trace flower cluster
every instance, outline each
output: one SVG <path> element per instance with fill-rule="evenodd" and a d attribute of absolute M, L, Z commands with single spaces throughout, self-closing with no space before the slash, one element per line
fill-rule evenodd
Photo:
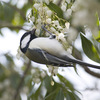
<path fill-rule="evenodd" d="M 33 22 L 33 28 L 36 28 L 36 35 L 39 36 L 40 36 L 41 33 L 43 37 L 44 36 L 48 36 L 50 35 L 46 32 L 44 32 L 41 30 L 41 26 L 45 24 L 46 24 L 46 28 L 51 32 L 56 35 L 56 39 L 61 42 L 66 50 L 70 48 L 73 48 L 68 44 L 71 43 L 76 39 L 77 35 L 77 31 L 74 29 L 70 28 L 70 23 L 66 20 L 69 19 L 72 13 L 73 9 L 73 8 L 71 5 L 69 8 L 68 4 L 72 3 L 71 2 L 70 0 L 62 0 L 61 5 L 59 6 L 63 13 L 63 19 L 58 17 L 57 14 L 48 7 L 48 6 L 50 3 L 51 2 L 55 4 L 59 3 L 56 1 L 58 0 L 35 0 L 35 4 L 34 2 L 32 10 L 30 13 L 27 17 L 28 17 L 29 21 Z M 70 54 L 71 52 L 73 50 L 70 50 Z"/>
<path fill-rule="evenodd" d="M 49 64 L 48 69 L 52 76 L 53 76 L 57 75 L 58 71 L 58 67 L 50 66 Z"/>
<path fill-rule="evenodd" d="M 28 21 L 32 22 L 33 23 L 33 27 L 31 28 L 36 28 L 36 35 L 39 36 L 49 36 L 49 33 L 46 32 L 42 30 L 41 26 L 45 24 L 48 31 L 52 32 L 51 33 L 56 35 L 56 39 L 60 42 L 61 42 L 66 51 L 71 54 L 72 52 L 72 46 L 69 45 L 76 39 L 77 35 L 77 31 L 74 29 L 70 27 L 70 23 L 66 20 L 69 19 L 71 15 L 74 10 L 74 6 L 73 8 L 72 4 L 70 0 L 62 0 L 60 6 L 58 7 L 62 10 L 63 14 L 63 18 L 61 18 L 58 16 L 57 16 L 56 12 L 55 12 L 48 7 L 48 6 L 51 2 L 55 5 L 57 5 L 59 0 L 34 0 L 34 3 L 31 11 L 28 15 L 27 17 Z M 38 69 L 32 69 L 31 72 L 32 76 L 33 74 L 33 79 L 34 83 L 38 83 L 42 80 L 41 79 L 45 77 L 46 75 L 45 71 L 41 71 Z M 52 76 L 57 75 L 58 71 L 58 68 L 51 66 L 49 66 L 48 69 Z M 22 54 L 19 48 L 18 51 L 17 58 L 19 59 Z"/>
<path fill-rule="evenodd" d="M 31 71 L 31 73 L 33 77 L 32 78 L 34 83 L 38 83 L 37 84 L 41 82 L 41 80 L 46 76 L 46 72 L 44 70 L 40 71 L 38 68 L 33 68 Z"/>

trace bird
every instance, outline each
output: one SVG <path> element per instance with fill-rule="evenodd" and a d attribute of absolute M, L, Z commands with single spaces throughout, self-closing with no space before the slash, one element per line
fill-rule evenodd
<path fill-rule="evenodd" d="M 25 32 L 22 36 L 20 40 L 20 49 L 30 60 L 40 64 L 51 65 L 59 67 L 71 67 L 75 65 L 73 64 L 77 64 L 93 68 L 100 69 L 100 66 L 99 65 L 95 65 L 87 63 L 83 61 L 79 60 L 75 58 L 64 49 L 62 44 L 55 38 L 56 36 L 51 34 L 50 32 L 50 35 L 52 36 L 48 37 L 37 37 L 35 34 L 36 29 L 34 28 L 33 30 Z"/>

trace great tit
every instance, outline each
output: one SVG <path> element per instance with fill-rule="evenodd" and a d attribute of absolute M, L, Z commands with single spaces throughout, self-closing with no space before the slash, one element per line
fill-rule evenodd
<path fill-rule="evenodd" d="M 100 66 L 94 65 L 84 62 L 80 60 L 75 59 L 72 55 L 71 55 L 64 49 L 62 44 L 54 37 L 53 38 L 45 37 L 37 37 L 35 34 L 36 29 L 32 29 L 34 30 L 27 32 L 24 34 L 23 35 L 20 40 L 20 49 L 29 59 L 33 61 L 41 64 L 52 65 L 60 67 L 64 67 L 73 66 L 73 64 L 79 64 L 81 65 L 90 67 L 100 69 Z"/>

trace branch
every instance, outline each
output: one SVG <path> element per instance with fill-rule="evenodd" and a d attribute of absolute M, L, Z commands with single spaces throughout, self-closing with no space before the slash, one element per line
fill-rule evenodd
<path fill-rule="evenodd" d="M 27 31 L 29 31 L 23 28 L 23 27 L 19 25 L 15 26 L 8 22 L 0 21 L 0 28 L 7 27 L 11 29 L 22 29 Z"/>
<path fill-rule="evenodd" d="M 31 61 L 29 61 L 29 64 L 28 62 L 27 67 L 23 74 L 23 75 L 18 86 L 14 96 L 13 100 L 19 100 L 17 98 L 19 94 L 19 92 L 24 82 L 23 82 L 25 77 L 31 66 Z"/>
<path fill-rule="evenodd" d="M 82 66 L 87 73 L 95 77 L 100 78 L 100 74 L 90 70 L 87 66 Z M 82 60 L 82 57 L 79 51 L 75 48 L 74 49 L 74 53 L 75 57 L 79 59 L 80 60 Z"/>
<path fill-rule="evenodd" d="M 21 16 L 22 16 L 25 21 L 26 19 L 26 17 L 22 10 L 17 8 L 17 7 L 10 4 L 10 3 L 2 2 L 7 5 L 13 9 L 15 9 L 15 11 L 19 12 Z"/>
<path fill-rule="evenodd" d="M 30 3 L 33 4 L 33 0 L 29 0 Z"/>
<path fill-rule="evenodd" d="M 85 71 L 93 76 L 98 77 L 96 78 L 100 78 L 100 74 L 92 71 L 88 68 L 86 67 L 84 67 L 84 69 Z"/>

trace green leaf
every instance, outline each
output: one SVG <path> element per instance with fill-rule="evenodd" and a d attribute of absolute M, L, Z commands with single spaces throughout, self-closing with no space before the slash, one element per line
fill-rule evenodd
<path fill-rule="evenodd" d="M 75 100 L 71 92 L 68 91 L 66 94 L 66 100 Z"/>
<path fill-rule="evenodd" d="M 82 34 L 80 34 L 82 43 L 82 47 L 84 52 L 90 59 L 99 63 L 100 63 L 100 59 L 96 49 L 90 40 L 89 40 Z"/>
<path fill-rule="evenodd" d="M 42 95 L 41 90 L 42 92 L 42 84 L 40 84 L 40 85 L 36 91 L 34 91 L 34 88 L 36 87 L 33 86 L 28 96 L 28 100 L 35 98 L 34 99 L 34 100 L 38 100 L 38 97 L 41 96 L 42 97 L 41 93 Z M 34 92 L 35 92 L 35 93 L 34 94 Z"/>
<path fill-rule="evenodd" d="M 60 7 L 51 2 L 50 1 L 49 5 L 46 4 L 48 8 L 55 12 L 56 13 L 58 17 L 63 18 L 63 12 Z"/>
<path fill-rule="evenodd" d="M 99 42 L 94 39 L 93 40 L 95 47 L 96 48 L 99 55 L 100 57 L 100 42 Z"/>
<path fill-rule="evenodd" d="M 13 72 L 10 76 L 9 78 L 11 83 L 11 85 L 13 88 L 17 88 L 18 84 L 19 84 L 20 78 L 19 74 L 15 72 Z"/>
<path fill-rule="evenodd" d="M 64 100 L 64 95 L 62 89 L 60 89 L 56 97 L 56 100 Z"/>
<path fill-rule="evenodd" d="M 76 100 L 81 100 L 75 93 L 73 94 Z"/>
<path fill-rule="evenodd" d="M 59 74 L 57 74 L 57 75 L 61 82 L 63 82 L 67 88 L 68 88 L 72 91 L 74 91 L 74 88 L 70 81 L 69 81 L 61 75 Z"/>
<path fill-rule="evenodd" d="M 28 82 L 32 79 L 32 75 L 27 75 L 25 78 L 25 84 L 30 83 Z"/>
<path fill-rule="evenodd" d="M 56 94 L 57 91 L 58 93 L 58 89 L 55 90 L 49 94 L 43 99 L 48 100 L 53 100 L 55 98 Z"/>
<path fill-rule="evenodd" d="M 66 100 L 82 100 L 73 92 L 71 92 L 67 91 L 66 96 Z"/>
<path fill-rule="evenodd" d="M 98 27 L 100 25 L 99 21 L 99 17 L 97 12 L 96 11 L 97 22 L 96 23 Z"/>
<path fill-rule="evenodd" d="M 52 91 L 51 80 L 49 76 L 46 76 L 44 80 L 44 82 L 45 86 L 49 93 L 50 92 Z"/>
<path fill-rule="evenodd" d="M 4 3 L 3 6 L 0 2 L 0 18 L 3 22 L 3 20 L 6 21 L 11 22 L 11 21 L 13 18 L 15 13 L 14 9 L 13 9 Z"/>
<path fill-rule="evenodd" d="M 58 83 L 57 83 L 53 80 L 54 81 L 54 85 L 52 87 L 51 82 L 51 77 L 50 76 L 46 76 L 44 80 L 44 85 L 47 90 L 46 97 L 45 95 L 45 100 L 55 100 L 57 94 L 59 90 L 59 86 L 60 87 L 62 86 Z"/>
<path fill-rule="evenodd" d="M 5 66 L 0 63 L 0 82 L 1 82 L 6 78 L 5 71 L 6 70 Z"/>

